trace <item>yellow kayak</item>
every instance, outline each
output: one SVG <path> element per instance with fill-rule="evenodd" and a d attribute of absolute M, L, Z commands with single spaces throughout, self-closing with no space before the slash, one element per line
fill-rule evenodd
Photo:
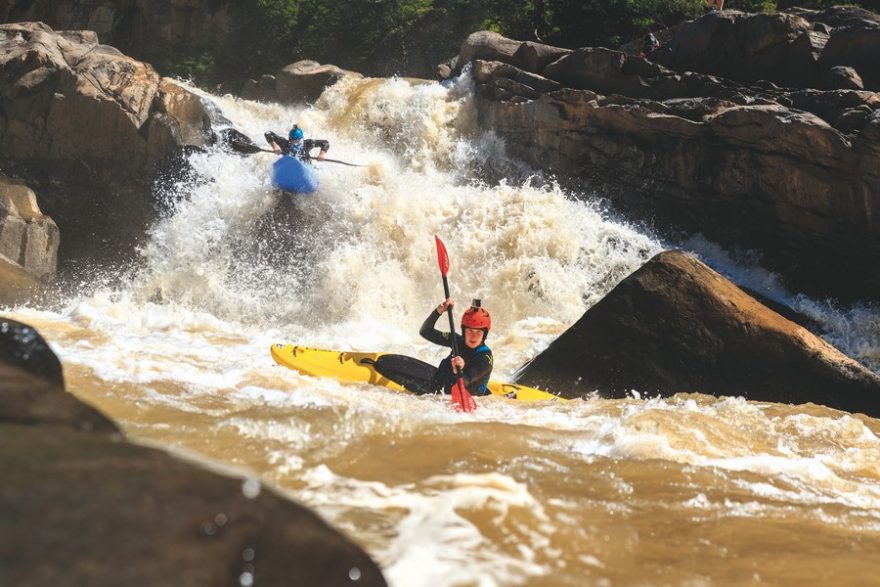
<path fill-rule="evenodd" d="M 420 364 L 433 369 L 429 364 L 411 358 L 383 353 L 355 352 L 319 349 L 279 343 L 270 347 L 271 356 L 278 364 L 308 375 L 331 378 L 349 382 L 368 383 L 399 391 L 407 391 L 404 386 L 380 373 L 376 368 L 376 362 L 383 358 L 388 359 L 398 357 L 410 365 Z M 492 394 L 521 401 L 567 401 L 546 391 L 514 384 L 490 381 L 488 387 Z"/>

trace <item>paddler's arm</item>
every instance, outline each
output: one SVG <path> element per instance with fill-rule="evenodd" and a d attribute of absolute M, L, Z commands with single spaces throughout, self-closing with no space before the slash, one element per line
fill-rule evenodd
<path fill-rule="evenodd" d="M 454 301 L 450 298 L 443 302 L 434 310 L 430 314 L 423 323 L 420 329 L 419 334 L 428 341 L 442 346 L 451 347 L 450 333 L 438 331 L 435 327 L 437 321 L 447 310 L 447 308 L 454 306 Z"/>
<path fill-rule="evenodd" d="M 462 374 L 463 380 L 466 388 L 473 394 L 477 393 L 477 388 L 489 380 L 493 367 L 493 359 L 490 353 L 476 355 L 469 363 L 466 363 Z"/>

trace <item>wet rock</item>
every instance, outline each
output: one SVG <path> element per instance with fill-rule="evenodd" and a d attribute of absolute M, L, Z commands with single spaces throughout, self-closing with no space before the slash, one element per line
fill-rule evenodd
<path fill-rule="evenodd" d="M 112 47 L 99 44 L 95 33 L 87 31 L 54 31 L 43 23 L 0 24 L 0 153 L 6 173 L 14 174 L 40 195 L 41 208 L 56 221 L 65 237 L 63 245 L 69 254 L 113 254 L 133 248 L 135 240 L 152 218 L 148 185 L 157 166 L 186 146 L 202 146 L 209 137 L 207 115 L 199 98 L 166 79 L 161 79 L 150 65 L 131 59 Z M 114 241 L 115 247 L 102 246 L 96 234 Z"/>
<path fill-rule="evenodd" d="M 302 60 L 289 65 L 278 71 L 275 76 L 275 89 L 279 102 L 283 104 L 312 103 L 316 101 L 326 88 L 345 78 L 359 78 L 363 76 L 359 73 L 341 69 L 334 65 L 323 65 L 311 60 Z"/>
<path fill-rule="evenodd" d="M 25 324 L 0 316 L 0 435 L 8 425 L 65 427 L 69 429 L 110 433 L 119 432 L 109 419 L 64 391 L 64 379 L 60 362 L 41 335 L 33 328 Z M 4 450 L 0 446 L 0 460 Z"/>
<path fill-rule="evenodd" d="M 193 585 L 292 584 L 338 586 L 362 585 L 385 586 L 381 571 L 365 552 L 309 510 L 287 500 L 254 479 L 210 471 L 157 450 L 126 442 L 110 420 L 64 391 L 57 377 L 21 355 L 29 349 L 48 365 L 50 353 L 41 337 L 17 322 L 0 335 L 0 463 L 3 471 L 0 511 L 16 513 L 0 517 L 0 582 L 4 585 L 91 585 L 96 586 L 176 584 Z"/>
<path fill-rule="evenodd" d="M 627 278 L 522 370 L 518 381 L 526 385 L 539 385 L 572 398 L 596 390 L 604 397 L 625 397 L 633 389 L 643 394 L 667 396 L 680 392 L 741 396 L 751 400 L 790 403 L 814 403 L 875 417 L 880 415 L 880 378 L 803 328 L 772 311 L 699 261 L 678 251 L 660 254 Z"/>
<path fill-rule="evenodd" d="M 278 102 L 279 100 L 276 88 L 276 77 L 273 75 L 265 74 L 257 80 L 252 79 L 245 82 L 240 92 L 240 96 L 245 99 L 250 100 L 268 102 Z"/>
<path fill-rule="evenodd" d="M 26 186 L 0 176 L 0 254 L 38 280 L 46 280 L 54 276 L 57 265 L 57 253 L 59 245 L 59 234 L 58 227 L 52 219 L 42 214 L 35 193 Z M 4 299 L 0 295 L 0 303 Z"/>
<path fill-rule="evenodd" d="M 64 380 L 60 362 L 43 337 L 32 327 L 8 318 L 0 317 L 0 363 L 20 369 L 49 383 L 60 388 L 64 388 Z"/>

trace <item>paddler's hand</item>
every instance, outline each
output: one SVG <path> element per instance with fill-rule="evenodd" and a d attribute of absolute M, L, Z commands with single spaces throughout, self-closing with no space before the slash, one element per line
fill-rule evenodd
<path fill-rule="evenodd" d="M 451 297 L 448 298 L 438 306 L 436 310 L 438 314 L 442 315 L 442 314 L 446 313 L 448 309 L 454 307 L 454 301 Z"/>
<path fill-rule="evenodd" d="M 465 366 L 465 362 L 463 358 L 459 356 L 456 356 L 451 359 L 451 364 L 455 372 L 461 372 Z"/>

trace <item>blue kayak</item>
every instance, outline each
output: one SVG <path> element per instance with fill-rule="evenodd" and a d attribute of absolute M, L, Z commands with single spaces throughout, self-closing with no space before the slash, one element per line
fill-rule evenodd
<path fill-rule="evenodd" d="M 272 186 L 287 191 L 299 193 L 314 193 L 318 188 L 318 177 L 314 168 L 310 165 L 293 156 L 283 155 L 273 164 L 272 175 Z"/>

